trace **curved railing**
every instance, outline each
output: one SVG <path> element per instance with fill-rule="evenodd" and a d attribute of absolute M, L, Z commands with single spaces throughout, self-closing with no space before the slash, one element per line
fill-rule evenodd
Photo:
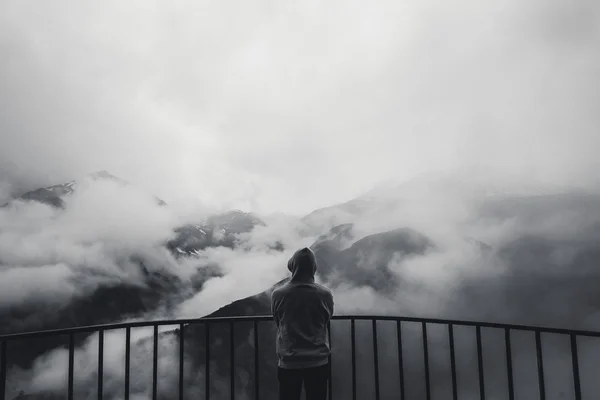
<path fill-rule="evenodd" d="M 578 344 L 578 339 L 583 337 L 600 338 L 600 332 L 508 324 L 440 319 L 363 315 L 335 315 L 333 321 L 345 320 L 350 322 L 352 377 L 352 398 L 356 400 L 357 386 L 356 357 L 356 321 L 366 321 L 371 323 L 372 338 L 373 364 L 372 368 L 375 390 L 375 399 L 379 400 L 380 396 L 379 384 L 380 374 L 378 339 L 378 322 L 383 321 L 395 322 L 399 387 L 401 398 L 404 399 L 405 382 L 404 375 L 402 323 L 413 323 L 420 324 L 425 385 L 425 396 L 427 400 L 431 399 L 430 362 L 428 336 L 428 327 L 432 325 L 445 326 L 449 349 L 452 398 L 458 400 L 455 339 L 455 327 L 471 327 L 475 329 L 479 394 L 481 399 L 485 399 L 486 393 L 483 357 L 482 328 L 498 329 L 503 331 L 508 397 L 513 400 L 515 395 L 514 385 L 513 352 L 511 345 L 512 331 L 524 331 L 533 333 L 535 338 L 535 353 L 537 361 L 537 383 L 540 398 L 545 400 L 546 394 L 542 334 L 552 334 L 565 336 L 569 338 L 573 397 L 577 400 L 582 399 Z M 242 316 L 238 317 L 225 317 L 147 321 L 109 324 L 13 334 L 0 335 L 0 400 L 11 400 L 6 398 L 7 357 L 8 345 L 12 340 L 31 339 L 61 335 L 68 335 L 68 379 L 67 394 L 69 400 L 73 400 L 75 334 L 98 333 L 98 399 L 103 397 L 103 376 L 104 332 L 124 328 L 126 337 L 125 354 L 125 399 L 129 399 L 131 328 L 153 327 L 153 377 L 152 398 L 157 399 L 158 364 L 157 357 L 159 326 L 179 326 L 174 332 L 178 334 L 179 350 L 179 399 L 185 399 L 183 374 L 184 335 L 186 326 L 201 324 L 205 326 L 205 361 L 207 366 L 211 356 L 210 327 L 216 323 L 228 323 L 231 348 L 230 355 L 230 371 L 231 399 L 235 398 L 235 353 L 234 338 L 235 324 L 240 322 L 253 323 L 254 373 L 258 377 L 259 367 L 259 337 L 258 323 L 272 320 L 272 316 Z M 205 398 L 210 399 L 210 367 L 205 374 Z M 254 379 L 254 399 L 260 399 L 259 379 Z M 333 398 L 332 379 L 329 380 L 329 399 Z"/>

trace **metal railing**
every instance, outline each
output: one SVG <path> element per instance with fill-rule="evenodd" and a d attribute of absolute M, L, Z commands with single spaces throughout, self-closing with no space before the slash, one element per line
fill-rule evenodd
<path fill-rule="evenodd" d="M 374 382 L 375 400 L 380 400 L 380 368 L 378 342 L 378 322 L 383 321 L 395 322 L 395 339 L 397 343 L 398 376 L 400 398 L 405 399 L 405 366 L 402 327 L 402 323 L 415 323 L 419 325 L 422 338 L 422 354 L 424 367 L 425 399 L 430 400 L 432 395 L 428 333 L 428 327 L 434 325 L 444 325 L 447 330 L 445 334 L 448 342 L 452 400 L 458 400 L 455 331 L 455 327 L 473 327 L 475 330 L 478 390 L 481 399 L 486 399 L 485 376 L 483 357 L 482 328 L 495 328 L 503 331 L 508 392 L 508 399 L 515 399 L 513 363 L 513 352 L 511 346 L 511 337 L 513 331 L 524 331 L 533 333 L 535 340 L 535 353 L 537 361 L 537 383 L 540 399 L 546 399 L 546 387 L 541 335 L 546 333 L 567 336 L 570 344 L 570 364 L 572 375 L 572 388 L 575 400 L 582 400 L 578 344 L 578 338 L 585 337 L 600 338 L 600 332 L 507 324 L 424 318 L 355 315 L 349 316 L 333 316 L 333 321 L 345 320 L 350 322 L 351 363 L 351 387 L 353 400 L 357 399 L 357 362 L 356 321 L 366 321 L 371 323 L 373 360 L 372 370 Z M 7 359 L 9 341 L 40 338 L 59 335 L 68 335 L 68 373 L 67 396 L 69 400 L 74 400 L 74 367 L 75 335 L 85 333 L 98 333 L 98 370 L 97 399 L 103 399 L 103 377 L 104 333 L 111 330 L 125 329 L 125 357 L 124 398 L 129 399 L 130 386 L 131 332 L 132 328 L 153 327 L 152 399 L 157 399 L 159 326 L 171 325 L 180 327 L 177 331 L 179 347 L 178 396 L 180 400 L 185 399 L 184 374 L 184 332 L 187 327 L 200 324 L 205 326 L 205 363 L 208 367 L 211 357 L 211 326 L 216 323 L 229 323 L 230 367 L 230 381 L 231 399 L 235 400 L 235 350 L 234 339 L 235 325 L 240 322 L 251 323 L 253 327 L 254 367 L 254 399 L 260 399 L 259 372 L 259 323 L 272 320 L 272 316 L 258 316 L 254 317 L 225 317 L 134 322 L 92 326 L 4 335 L 0 336 L 0 400 L 11 400 L 6 397 Z M 205 398 L 210 399 L 211 377 L 210 368 L 206 368 L 205 379 Z M 329 399 L 333 398 L 332 380 L 329 379 Z M 331 328 L 328 334 L 331 341 Z"/>

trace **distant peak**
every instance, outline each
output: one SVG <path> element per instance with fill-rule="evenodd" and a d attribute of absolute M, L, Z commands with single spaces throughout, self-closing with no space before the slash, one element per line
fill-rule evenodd
<path fill-rule="evenodd" d="M 88 176 L 92 178 L 103 179 L 118 179 L 113 175 L 108 172 L 109 171 L 104 170 L 100 170 L 89 174 Z"/>
<path fill-rule="evenodd" d="M 101 170 L 88 174 L 87 178 L 94 180 L 109 180 L 118 182 L 122 184 L 128 184 L 128 182 L 112 174 L 105 170 Z"/>

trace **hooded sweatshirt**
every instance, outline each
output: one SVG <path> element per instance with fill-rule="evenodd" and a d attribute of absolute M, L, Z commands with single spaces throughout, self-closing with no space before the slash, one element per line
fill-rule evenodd
<path fill-rule="evenodd" d="M 317 267 L 315 254 L 307 247 L 297 251 L 288 262 L 288 268 L 292 274 L 290 281 L 286 284 L 274 290 L 271 302 L 272 313 L 277 326 L 276 348 L 279 361 L 278 366 L 285 369 L 293 369 L 319 367 L 328 363 L 328 358 L 331 352 L 328 336 L 328 324 L 333 313 L 334 306 L 332 293 L 325 287 L 316 283 L 314 278 Z"/>

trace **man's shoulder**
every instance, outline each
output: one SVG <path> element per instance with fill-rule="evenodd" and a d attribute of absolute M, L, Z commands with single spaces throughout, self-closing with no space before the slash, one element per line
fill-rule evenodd
<path fill-rule="evenodd" d="M 332 295 L 331 290 L 324 286 L 315 282 L 311 283 L 295 283 L 297 284 L 291 283 L 285 284 L 273 289 L 271 297 L 283 295 L 285 293 L 297 291 L 304 291 L 308 287 L 310 287 L 317 291 L 317 292 Z"/>
<path fill-rule="evenodd" d="M 276 288 L 274 288 L 271 294 L 272 299 L 273 298 L 277 298 L 276 297 L 281 294 L 282 290 L 283 289 L 285 285 L 283 285 Z"/>
<path fill-rule="evenodd" d="M 328 288 L 318 283 L 314 283 L 315 287 L 322 293 L 325 295 L 333 297 L 332 296 L 332 291 Z"/>
<path fill-rule="evenodd" d="M 279 298 L 284 295 L 288 292 L 290 291 L 290 285 L 286 283 L 277 287 L 272 291 L 271 296 L 272 299 Z"/>

